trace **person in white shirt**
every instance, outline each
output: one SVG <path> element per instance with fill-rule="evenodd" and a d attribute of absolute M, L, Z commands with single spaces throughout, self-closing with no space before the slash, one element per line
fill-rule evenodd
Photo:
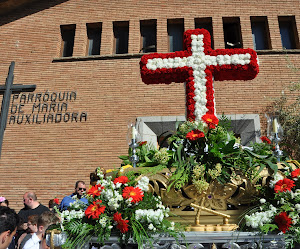
<path fill-rule="evenodd" d="M 43 239 L 45 236 L 45 232 L 48 227 L 53 224 L 57 224 L 55 223 L 59 222 L 59 218 L 53 213 L 51 211 L 47 211 L 45 212 L 39 216 L 37 224 L 38 229 L 36 233 L 34 233 L 30 239 L 26 242 L 23 248 L 24 249 L 40 249 L 40 245 L 43 240 Z"/>
<path fill-rule="evenodd" d="M 19 222 L 19 218 L 15 211 L 14 210 L 4 206 L 0 206 L 0 249 L 7 249 L 11 242 L 16 232 L 17 227 Z"/>

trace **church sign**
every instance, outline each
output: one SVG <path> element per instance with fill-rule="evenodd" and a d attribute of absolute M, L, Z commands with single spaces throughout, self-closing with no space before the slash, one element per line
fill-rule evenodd
<path fill-rule="evenodd" d="M 15 62 L 11 62 L 11 63 L 5 85 L 0 85 L 0 95 L 3 95 L 0 116 L 0 157 L 2 148 L 4 133 L 6 128 L 8 116 L 9 116 L 9 124 L 33 124 L 69 122 L 83 122 L 87 121 L 87 112 L 72 112 L 68 110 L 70 102 L 76 101 L 77 94 L 75 91 L 67 92 L 51 92 L 47 91 L 44 93 L 31 93 L 36 89 L 36 85 L 29 85 L 13 84 Z M 30 111 L 25 110 L 24 110 L 30 106 Z"/>
<path fill-rule="evenodd" d="M 10 111 L 9 124 L 32 124 L 53 123 L 57 123 L 64 122 L 62 123 L 73 122 L 83 122 L 87 121 L 87 112 L 75 112 L 69 111 L 70 103 L 76 101 L 77 95 L 76 91 L 58 92 L 52 92 L 46 91 L 43 93 L 30 93 L 14 94 L 12 97 L 12 101 Z M 24 108 L 30 108 L 29 113 L 25 113 Z"/>

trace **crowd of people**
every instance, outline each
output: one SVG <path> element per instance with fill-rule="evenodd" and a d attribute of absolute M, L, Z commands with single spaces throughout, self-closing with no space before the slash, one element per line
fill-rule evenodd
<path fill-rule="evenodd" d="M 9 208 L 9 201 L 4 197 L 0 195 L 0 249 L 50 249 L 49 245 L 47 245 L 46 236 L 46 231 L 50 225 L 59 223 L 60 218 L 56 211 L 57 209 L 61 210 L 65 210 L 69 207 L 71 203 L 75 202 L 74 195 L 83 202 L 88 203 L 87 199 L 83 197 L 87 187 L 83 181 L 77 181 L 75 185 L 75 190 L 71 195 L 65 196 L 59 205 L 57 198 L 50 200 L 47 208 L 39 202 L 35 193 L 33 192 L 26 192 L 23 197 L 24 206 L 17 214 L 13 209 Z"/>

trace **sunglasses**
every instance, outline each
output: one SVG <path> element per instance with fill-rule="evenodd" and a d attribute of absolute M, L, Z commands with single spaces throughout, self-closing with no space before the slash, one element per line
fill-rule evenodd
<path fill-rule="evenodd" d="M 82 191 L 86 191 L 86 188 L 78 188 L 79 191 L 84 190 Z"/>

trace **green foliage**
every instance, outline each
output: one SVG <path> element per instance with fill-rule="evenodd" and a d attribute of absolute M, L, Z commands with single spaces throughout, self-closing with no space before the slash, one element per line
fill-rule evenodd
<path fill-rule="evenodd" d="M 266 224 L 261 227 L 260 228 L 261 232 L 264 234 L 266 234 L 275 230 L 278 229 L 278 226 L 274 224 Z"/>
<path fill-rule="evenodd" d="M 61 247 L 70 249 L 76 247 L 79 249 L 83 247 L 85 243 L 89 241 L 90 240 L 92 236 L 91 231 L 95 230 L 94 229 L 94 226 L 90 224 L 86 223 L 81 223 L 81 222 L 77 220 L 73 220 L 65 224 L 65 230 L 68 231 L 70 236 L 68 236 L 66 243 Z"/>
<path fill-rule="evenodd" d="M 141 142 L 136 150 L 136 154 L 139 158 L 139 160 L 137 163 L 137 167 L 154 167 L 159 166 L 156 168 L 166 168 L 170 157 L 172 153 L 164 148 L 159 149 L 155 148 L 154 147 L 149 145 L 145 142 Z M 132 150 L 133 149 L 129 148 L 128 153 L 128 155 L 123 155 L 118 157 L 122 160 L 122 165 L 129 165 L 131 164 L 130 160 L 129 160 L 132 155 Z"/>
<path fill-rule="evenodd" d="M 192 182 L 199 190 L 204 189 L 212 180 L 216 179 L 221 183 L 229 182 L 237 171 L 252 180 L 259 178 L 259 173 L 266 168 L 276 173 L 277 171 L 277 159 L 273 156 L 272 145 L 265 143 L 253 143 L 250 150 L 239 145 L 239 141 L 231 130 L 231 123 L 229 119 L 222 115 L 218 126 L 209 128 L 201 122 L 186 121 L 178 124 L 176 132 L 168 138 L 169 147 L 160 149 L 151 147 L 142 142 L 137 149 L 137 154 L 140 160 L 137 164 L 138 167 L 147 167 L 147 171 L 142 174 L 151 173 L 155 173 L 164 168 L 169 168 L 172 172 L 168 189 L 174 187 L 178 189 Z M 193 170 L 200 166 L 204 169 L 201 176 L 195 177 Z M 123 164 L 128 164 L 131 153 L 129 149 L 129 155 L 119 157 L 123 160 Z M 187 136 L 187 134 L 194 134 L 195 132 L 201 134 L 196 140 Z"/>

